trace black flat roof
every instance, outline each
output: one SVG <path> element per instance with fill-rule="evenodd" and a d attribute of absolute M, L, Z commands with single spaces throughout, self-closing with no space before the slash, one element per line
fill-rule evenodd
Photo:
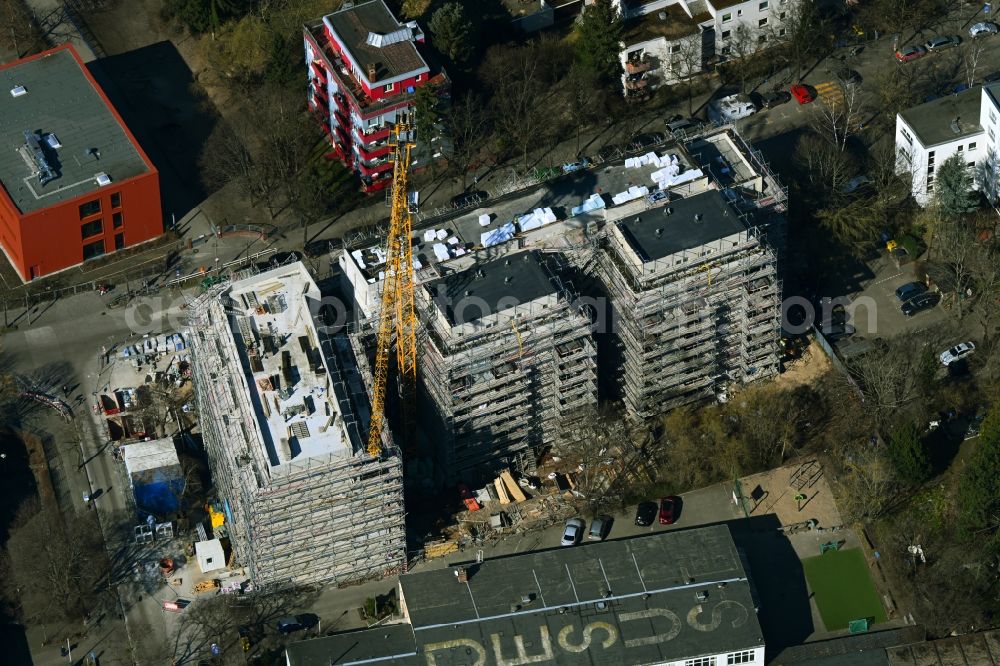
<path fill-rule="evenodd" d="M 644 211 L 635 215 L 631 215 L 616 222 L 636 253 L 644 262 L 653 261 L 683 250 L 692 249 L 713 241 L 745 231 L 747 226 L 727 203 L 721 191 L 713 189 L 694 196 L 671 201 L 665 206 Z"/>
<path fill-rule="evenodd" d="M 455 326 L 473 322 L 520 304 L 524 304 L 557 292 L 557 288 L 542 265 L 542 259 L 536 252 L 526 251 L 481 263 L 462 271 L 428 283 L 426 287 L 451 324 Z"/>
<path fill-rule="evenodd" d="M 369 660 L 385 660 L 395 664 L 417 664 L 426 662 L 415 658 L 415 646 L 412 628 L 406 624 L 388 624 L 377 628 L 345 632 L 311 640 L 306 640 L 290 644 L 286 648 L 287 662 L 289 666 L 328 666 L 336 664 L 364 663 Z"/>

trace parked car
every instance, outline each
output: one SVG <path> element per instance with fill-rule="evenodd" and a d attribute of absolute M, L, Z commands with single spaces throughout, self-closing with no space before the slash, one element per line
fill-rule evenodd
<path fill-rule="evenodd" d="M 937 305 L 941 298 L 939 293 L 933 292 L 929 292 L 914 297 L 902 304 L 901 309 L 902 313 L 906 316 L 912 316 L 924 310 L 932 308 Z"/>
<path fill-rule="evenodd" d="M 927 291 L 927 287 L 923 282 L 915 281 L 902 285 L 895 290 L 896 297 L 902 302 L 906 302 L 915 296 L 925 293 Z"/>
<path fill-rule="evenodd" d="M 666 137 L 663 133 L 657 132 L 650 132 L 636 135 L 629 141 L 629 149 L 635 151 L 645 150 L 665 141 Z"/>
<path fill-rule="evenodd" d="M 964 83 L 960 83 L 953 88 L 951 92 L 953 94 L 958 94 L 965 91 L 969 89 L 968 84 Z"/>
<path fill-rule="evenodd" d="M 473 191 L 464 193 L 454 196 L 451 200 L 451 206 L 455 209 L 461 209 L 476 205 L 480 203 L 488 197 L 487 193 L 483 191 Z"/>
<path fill-rule="evenodd" d="M 588 539 L 602 541 L 606 539 L 610 531 L 614 519 L 605 515 L 601 515 L 596 517 L 592 520 L 590 528 L 588 532 Z"/>
<path fill-rule="evenodd" d="M 560 544 L 562 546 L 574 546 L 581 540 L 584 530 L 584 522 L 578 518 L 571 518 L 566 521 Z"/>
<path fill-rule="evenodd" d="M 660 499 L 658 517 L 660 525 L 672 525 L 676 522 L 679 506 L 679 498 L 673 496 Z"/>
<path fill-rule="evenodd" d="M 296 617 L 287 617 L 278 620 L 276 626 L 279 633 L 286 635 L 303 630 L 307 627 Z"/>
<path fill-rule="evenodd" d="M 803 104 L 809 103 L 815 100 L 816 96 L 811 88 L 802 84 L 796 84 L 790 87 L 790 93 L 800 105 Z"/>
<path fill-rule="evenodd" d="M 965 440 L 971 439 L 979 436 L 981 430 L 982 424 L 985 419 L 985 413 L 978 413 L 969 420 L 969 424 L 966 430 L 964 437 Z"/>
<path fill-rule="evenodd" d="M 843 192 L 849 194 L 864 187 L 872 184 L 872 180 L 866 175 L 860 175 L 851 179 L 842 189 Z"/>
<path fill-rule="evenodd" d="M 268 269 L 273 269 L 303 260 L 302 259 L 302 253 L 295 251 L 288 251 L 286 252 L 277 252 L 268 259 L 267 264 Z"/>
<path fill-rule="evenodd" d="M 305 256 L 313 258 L 328 255 L 339 246 L 340 241 L 336 239 L 327 239 L 323 240 L 315 240 L 306 244 L 303 249 Z"/>
<path fill-rule="evenodd" d="M 947 366 L 972 354 L 976 348 L 974 343 L 970 341 L 961 343 L 941 353 L 939 358 L 942 364 Z"/>
<path fill-rule="evenodd" d="M 687 135 L 699 131 L 703 128 L 704 123 L 697 119 L 683 118 L 676 118 L 666 123 L 666 128 L 669 133 L 676 138 L 682 138 Z"/>
<path fill-rule="evenodd" d="M 643 502 L 638 505 L 635 518 L 635 524 L 638 526 L 650 526 L 657 517 L 658 508 L 657 504 L 653 502 Z"/>
<path fill-rule="evenodd" d="M 924 56 L 927 52 L 923 47 L 915 45 L 899 48 L 895 54 L 897 61 L 902 62 L 908 62 Z"/>
<path fill-rule="evenodd" d="M 947 48 L 956 47 L 961 43 L 961 37 L 957 36 L 939 36 L 931 39 L 924 44 L 925 49 L 930 52 L 943 50 Z"/>
<path fill-rule="evenodd" d="M 984 36 L 990 36 L 996 34 L 1000 30 L 997 25 L 991 22 L 980 22 L 973 25 L 969 28 L 969 33 L 972 38 L 978 38 Z"/>
<path fill-rule="evenodd" d="M 761 96 L 761 106 L 766 109 L 770 109 L 790 101 L 792 97 L 790 93 L 786 91 L 780 90 L 766 93 Z"/>
<path fill-rule="evenodd" d="M 863 79 L 859 72 L 850 68 L 844 66 L 837 69 L 835 75 L 839 81 L 858 85 L 862 83 Z"/>
<path fill-rule="evenodd" d="M 1000 80 L 1000 71 L 986 75 L 983 79 L 985 83 L 994 83 Z"/>

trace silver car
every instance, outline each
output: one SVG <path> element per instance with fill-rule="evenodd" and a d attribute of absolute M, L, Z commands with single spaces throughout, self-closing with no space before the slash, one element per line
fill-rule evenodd
<path fill-rule="evenodd" d="M 989 36 L 998 33 L 998 27 L 996 24 L 989 22 L 979 22 L 969 28 L 969 33 L 972 38 L 977 38 L 985 36 Z"/>
<path fill-rule="evenodd" d="M 924 47 L 930 52 L 937 51 L 952 47 L 958 46 L 961 42 L 961 38 L 958 36 L 937 36 L 925 43 Z"/>
<path fill-rule="evenodd" d="M 578 518 L 571 518 L 566 521 L 560 545 L 563 546 L 573 546 L 581 541 L 584 531 L 584 521 Z"/>

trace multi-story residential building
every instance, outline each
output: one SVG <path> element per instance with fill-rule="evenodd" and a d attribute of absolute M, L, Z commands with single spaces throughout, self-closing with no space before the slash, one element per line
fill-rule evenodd
<path fill-rule="evenodd" d="M 895 143 L 896 147 L 896 172 L 911 179 L 911 191 L 915 200 L 923 206 L 930 202 L 934 193 L 935 170 L 952 155 L 961 155 L 968 167 L 975 170 L 975 184 L 992 201 L 997 200 L 1000 169 L 997 157 L 997 135 L 1000 131 L 998 124 L 1000 117 L 1000 84 L 972 88 L 955 95 L 950 95 L 916 106 L 897 115 Z"/>
<path fill-rule="evenodd" d="M 786 22 L 796 0 L 614 0 L 626 24 L 621 60 L 623 67 L 623 84 L 627 98 L 643 100 L 654 87 L 672 84 L 703 71 L 713 63 L 748 55 L 784 37 Z"/>
<path fill-rule="evenodd" d="M 285 651 L 288 666 L 310 666 L 333 663 L 354 664 L 391 663 L 397 666 L 539 664 L 558 666 L 588 666 L 606 664 L 633 666 L 764 666 L 765 640 L 758 616 L 757 589 L 727 525 L 716 525 L 589 544 L 585 547 L 551 549 L 401 575 L 397 595 L 402 620 L 398 623 L 292 643 Z"/>
<path fill-rule="evenodd" d="M 772 376 L 777 373 L 781 286 L 776 276 L 776 255 L 751 217 L 731 206 L 722 192 L 703 183 L 704 190 L 659 206 L 608 221 L 606 247 L 599 264 L 615 315 L 615 332 L 621 356 L 618 377 L 625 405 L 637 417 L 647 417 L 692 401 L 713 396 L 728 383 L 741 383 Z"/>
<path fill-rule="evenodd" d="M 375 191 L 388 186 L 392 173 L 391 149 L 389 142 L 391 127 L 401 114 L 409 114 L 412 122 L 416 90 L 424 86 L 432 86 L 437 94 L 448 89 L 449 82 L 443 70 L 434 71 L 418 48 L 426 39 L 416 22 L 400 23 L 382 0 L 370 0 L 349 5 L 304 28 L 305 58 L 308 74 L 308 105 L 329 137 L 332 148 L 331 155 L 359 173 L 365 191 Z M 415 164 L 425 163 L 438 156 L 439 151 L 431 144 L 432 128 L 417 128 L 418 150 L 415 154 Z"/>
<path fill-rule="evenodd" d="M 0 97 L 0 228 L 0 246 L 23 281 L 32 280 L 156 238 L 163 233 L 158 172 L 71 45 L 66 45 L 0 66 L 3 93 Z"/>
<path fill-rule="evenodd" d="M 329 338 L 313 319 L 320 306 L 320 291 L 301 263 L 296 263 L 213 288 L 190 306 L 193 375 L 205 447 L 226 522 L 224 527 L 238 562 L 258 586 L 356 581 L 404 569 L 406 558 L 401 456 L 386 433 L 381 455 L 370 456 L 366 446 L 368 402 L 348 341 L 343 336 Z"/>
<path fill-rule="evenodd" d="M 429 439 L 437 444 L 434 455 L 447 483 L 462 481 L 473 484 L 494 478 L 499 471 L 509 467 L 523 474 L 534 471 L 539 453 L 566 437 L 568 423 L 585 407 L 597 404 L 596 350 L 589 320 L 581 309 L 577 297 L 563 278 L 560 255 L 529 252 L 515 252 L 489 261 L 482 261 L 440 279 L 425 283 L 418 293 L 418 305 L 427 315 L 420 359 L 421 385 L 430 405 L 426 420 Z"/>

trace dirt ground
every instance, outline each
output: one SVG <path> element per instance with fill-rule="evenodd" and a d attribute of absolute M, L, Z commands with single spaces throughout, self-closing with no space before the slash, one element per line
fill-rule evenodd
<path fill-rule="evenodd" d="M 797 386 L 815 384 L 816 380 L 831 370 L 832 366 L 830 359 L 813 339 L 803 353 L 801 357 L 785 365 L 784 372 L 779 375 L 775 381 L 779 388 L 793 388 Z"/>
<path fill-rule="evenodd" d="M 812 519 L 817 521 L 818 526 L 825 528 L 840 526 L 842 522 L 833 493 L 829 485 L 822 465 L 814 459 L 807 459 L 800 462 L 742 478 L 743 488 L 752 508 L 751 515 L 775 514 L 783 526 Z M 807 481 L 801 488 L 792 487 L 793 478 Z M 806 499 L 799 501 L 795 500 L 797 494 L 804 494 Z"/>

